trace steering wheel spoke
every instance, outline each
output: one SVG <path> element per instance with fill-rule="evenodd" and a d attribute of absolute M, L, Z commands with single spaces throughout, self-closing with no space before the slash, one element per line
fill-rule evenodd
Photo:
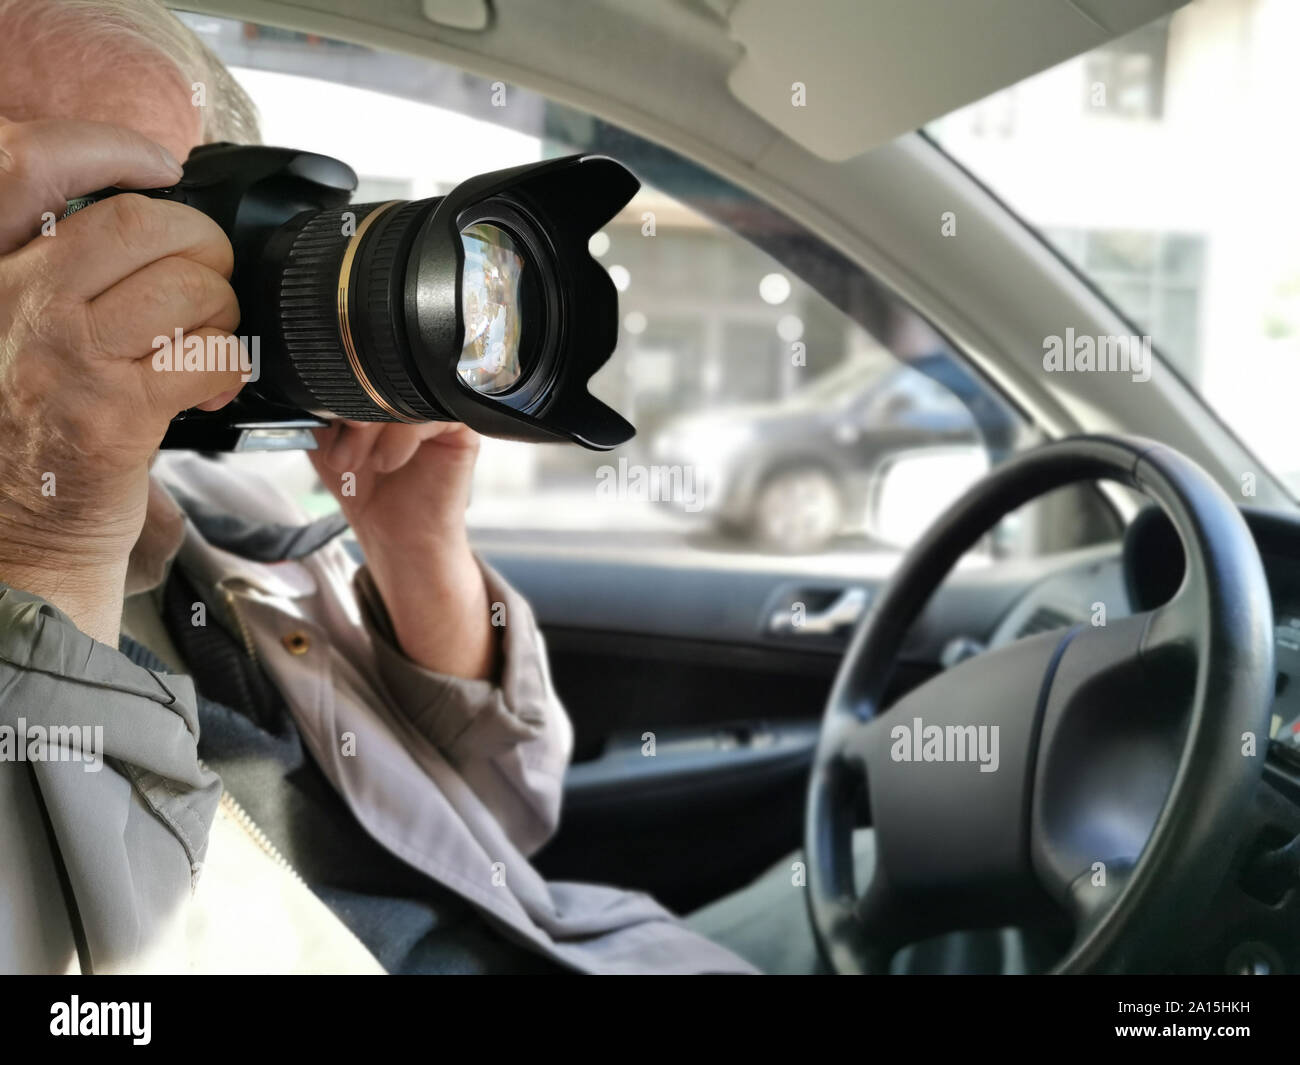
<path fill-rule="evenodd" d="M 1200 584 L 1188 580 L 1167 603 L 1138 616 L 1144 620 L 1145 630 L 1142 638 L 1141 653 L 1151 665 L 1169 665 L 1182 672 L 1201 654 L 1204 640 L 1204 620 L 1209 609 Z"/>

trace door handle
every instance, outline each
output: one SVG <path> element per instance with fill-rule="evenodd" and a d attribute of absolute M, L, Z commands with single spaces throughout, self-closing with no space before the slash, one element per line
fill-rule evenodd
<path fill-rule="evenodd" d="M 820 611 L 812 612 L 797 612 L 798 602 L 786 607 L 777 608 L 769 617 L 768 628 L 770 632 L 793 635 L 826 636 L 833 635 L 842 627 L 856 624 L 865 613 L 869 598 L 866 588 L 854 586 L 845 589 L 834 601 Z M 802 613 L 802 621 L 798 620 L 798 613 Z"/>

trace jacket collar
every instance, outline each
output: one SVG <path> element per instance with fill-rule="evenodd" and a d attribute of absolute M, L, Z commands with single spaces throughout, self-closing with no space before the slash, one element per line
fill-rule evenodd
<path fill-rule="evenodd" d="M 184 490 L 168 482 L 165 465 L 151 477 L 146 522 L 129 560 L 125 594 L 132 595 L 155 590 L 164 582 L 174 560 L 180 557 L 187 571 L 207 585 L 243 586 L 272 597 L 296 599 L 316 593 L 316 580 L 301 561 L 347 529 L 345 520 L 337 514 L 303 524 L 251 518 L 228 510 L 219 500 L 230 497 L 230 473 L 211 460 L 190 456 L 175 460 L 185 464 Z"/>

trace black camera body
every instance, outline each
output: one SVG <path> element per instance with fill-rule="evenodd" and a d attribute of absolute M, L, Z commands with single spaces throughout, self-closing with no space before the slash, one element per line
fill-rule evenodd
<path fill-rule="evenodd" d="M 351 205 L 358 178 L 349 166 L 328 156 L 282 148 L 217 144 L 195 149 L 177 186 L 144 193 L 194 206 L 217 222 L 232 241 L 235 265 L 232 280 L 243 318 L 237 332 L 249 347 L 253 371 L 238 398 L 218 412 L 185 411 L 172 422 L 162 446 L 216 451 L 311 446 L 309 430 L 335 419 L 412 422 L 458 420 L 487 435 L 530 441 L 571 441 L 599 451 L 615 447 L 633 436 L 633 426 L 587 392 L 587 381 L 610 357 L 618 335 L 617 292 L 588 250 L 588 239 L 624 206 L 640 185 L 618 162 L 600 156 L 570 156 L 476 176 L 439 198 Z M 69 214 L 121 190 L 113 189 L 69 203 Z"/>

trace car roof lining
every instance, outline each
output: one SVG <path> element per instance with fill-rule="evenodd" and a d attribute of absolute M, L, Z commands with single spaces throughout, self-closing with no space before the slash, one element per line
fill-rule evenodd
<path fill-rule="evenodd" d="M 824 159 L 841 162 L 917 128 L 945 114 L 1134 29 L 1181 6 L 1185 0 L 982 0 L 978 3 L 941 0 L 821 0 L 814 4 L 772 0 L 739 0 L 729 14 L 730 33 L 745 52 L 729 74 L 728 84 L 735 97 L 796 143 Z M 803 101 L 795 106 L 793 87 L 804 86 Z"/>

